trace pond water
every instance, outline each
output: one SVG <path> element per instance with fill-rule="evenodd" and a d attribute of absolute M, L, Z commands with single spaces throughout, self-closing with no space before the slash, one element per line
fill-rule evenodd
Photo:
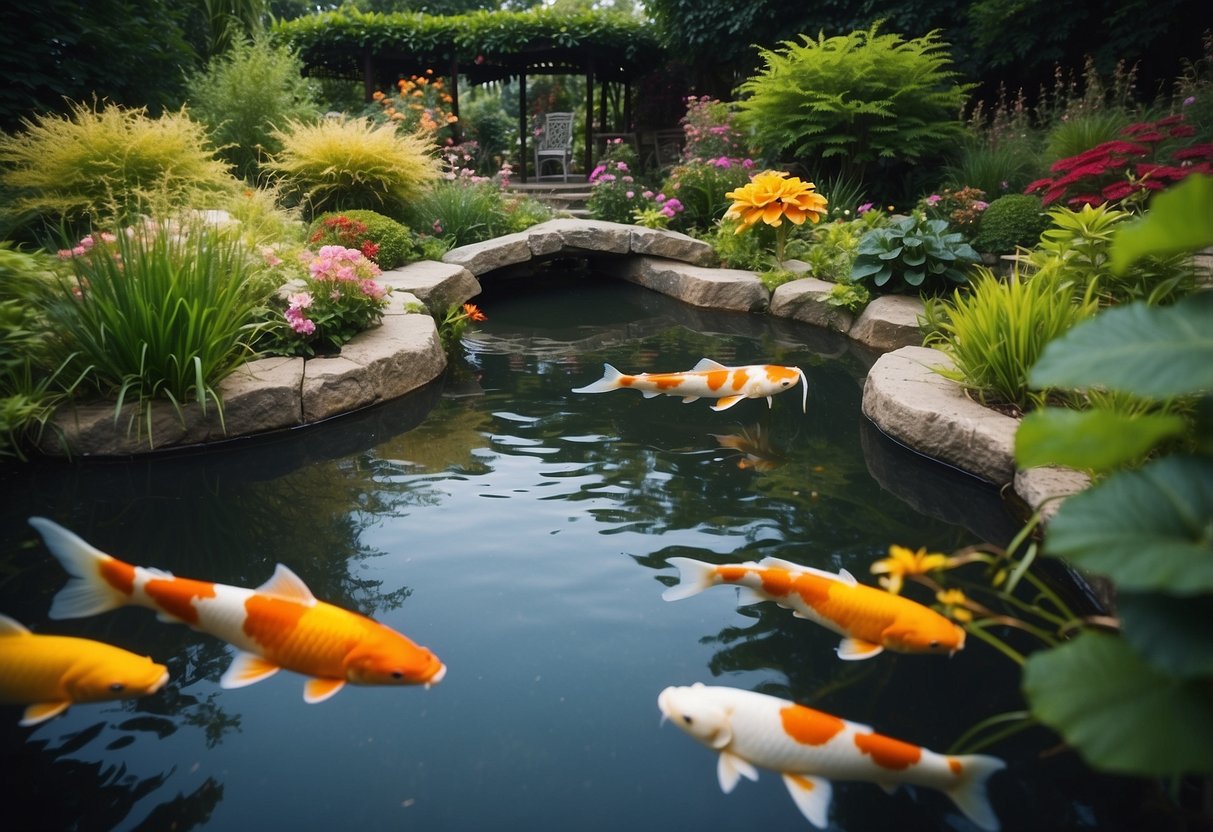
<path fill-rule="evenodd" d="M 18 728 L 19 707 L 0 705 L 0 793 L 10 829 L 678 830 L 809 829 L 774 772 L 721 794 L 713 753 L 660 719 L 655 699 L 663 687 L 701 682 L 775 693 L 942 752 L 982 718 L 1021 708 L 1015 666 L 975 639 L 955 658 L 891 655 L 844 663 L 833 654 L 839 637 L 770 604 L 737 608 L 733 589 L 719 588 L 670 604 L 660 594 L 675 581 L 674 555 L 720 562 L 776 556 L 873 581 L 867 567 L 893 543 L 945 552 L 983 540 L 1004 544 L 1017 527 L 994 489 L 909 453 L 878 434 L 859 413 L 862 378 L 872 358 L 840 337 L 784 321 L 698 310 L 634 286 L 582 278 L 516 286 L 477 299 L 490 318 L 465 338 L 465 356 L 445 379 L 402 400 L 303 430 L 197 453 L 113 463 L 39 464 L 0 467 L 6 496 L 0 509 L 0 611 L 38 631 L 98 638 L 167 663 L 172 682 L 157 694 L 130 702 L 81 705 L 35 728 Z M 46 612 L 66 577 L 26 522 L 29 515 L 46 515 L 126 561 L 238 586 L 257 587 L 281 561 L 300 575 L 320 598 L 370 615 L 436 651 L 449 670 L 433 689 L 348 687 L 326 703 L 305 704 L 302 677 L 287 672 L 238 691 L 218 687 L 231 651 L 216 639 L 131 607 L 85 619 L 51 621 Z M 1006 829 L 1141 829 L 1142 806 L 1162 801 L 1145 784 L 1092 776 L 1044 730 L 1029 730 L 986 750 L 1009 762 L 990 782 L 990 798 Z M 729 364 L 773 362 L 803 367 L 810 383 L 807 415 L 798 390 L 717 413 L 706 405 L 621 391 L 593 396 L 569 392 L 600 377 L 603 361 L 627 371 L 687 369 L 705 355 Z M 975 829 L 937 792 L 841 782 L 835 786 L 831 829 Z"/>

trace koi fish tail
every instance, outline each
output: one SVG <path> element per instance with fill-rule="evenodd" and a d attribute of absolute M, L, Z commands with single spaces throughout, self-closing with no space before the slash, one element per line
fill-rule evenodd
<path fill-rule="evenodd" d="M 625 375 L 610 364 L 604 364 L 604 376 L 599 380 L 580 388 L 574 388 L 571 392 L 580 393 L 597 393 L 608 392 L 617 389 L 621 386 L 618 380 Z"/>
<path fill-rule="evenodd" d="M 675 601 L 693 596 L 716 585 L 716 567 L 711 564 L 684 557 L 674 557 L 668 559 L 668 563 L 677 567 L 680 573 L 680 583 L 665 590 L 662 596 L 665 601 Z"/>
<path fill-rule="evenodd" d="M 105 581 L 99 566 L 102 562 L 113 561 L 112 557 L 93 547 L 72 532 L 45 518 L 31 517 L 28 521 L 41 535 L 47 547 L 70 576 L 68 583 L 54 598 L 48 615 L 54 619 L 85 617 L 123 606 L 128 601 L 128 597 Z"/>
<path fill-rule="evenodd" d="M 945 792 L 966 816 L 982 829 L 988 832 L 997 832 L 1000 828 L 1000 823 L 989 803 L 986 791 L 986 783 L 990 776 L 1006 767 L 1005 763 L 998 758 L 984 755 L 970 755 L 951 758 L 961 766 L 960 780 Z"/>

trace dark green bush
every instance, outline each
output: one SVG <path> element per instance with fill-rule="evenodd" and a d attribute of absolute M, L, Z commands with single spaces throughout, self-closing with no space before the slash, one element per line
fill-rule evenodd
<path fill-rule="evenodd" d="M 308 242 L 313 247 L 328 245 L 340 245 L 358 250 L 384 270 L 389 270 L 406 263 L 421 259 L 421 249 L 412 231 L 401 223 L 377 212 L 363 209 L 357 209 L 341 212 L 329 212 L 318 217 L 309 229 Z"/>
<path fill-rule="evenodd" d="M 1038 242 L 1042 232 L 1049 227 L 1050 222 L 1038 197 L 1022 194 L 1012 194 L 995 199 L 981 216 L 977 234 L 972 244 L 979 252 L 1006 253 L 1012 252 L 1018 247 L 1030 248 Z"/>

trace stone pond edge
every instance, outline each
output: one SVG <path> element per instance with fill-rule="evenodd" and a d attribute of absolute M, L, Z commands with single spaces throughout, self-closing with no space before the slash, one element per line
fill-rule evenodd
<path fill-rule="evenodd" d="M 503 268 L 563 255 L 620 257 L 622 278 L 696 306 L 788 318 L 838 332 L 882 354 L 864 380 L 862 412 L 886 435 L 918 452 L 1000 486 L 1009 486 L 1034 510 L 1050 515 L 1062 498 L 1087 486 L 1085 475 L 1058 468 L 1015 469 L 1012 440 L 1019 421 L 983 407 L 965 396 L 962 388 L 935 371 L 949 362 L 943 353 L 922 347 L 917 321 L 924 308 L 917 297 L 877 296 L 858 316 L 826 302 L 832 283 L 805 276 L 768 291 L 754 271 L 712 268 L 713 252 L 707 243 L 676 232 L 600 221 L 562 218 L 542 223 L 521 232 L 450 250 L 441 261 L 422 261 L 383 273 L 382 281 L 394 291 L 382 324 L 355 337 L 335 358 L 266 358 L 247 363 L 220 384 L 218 390 L 224 404 L 222 425 L 213 405 L 205 412 L 195 403 L 179 413 L 160 402 L 151 408 L 151 434 L 129 406 L 115 419 L 113 403 L 82 404 L 62 409 L 44 432 L 39 450 L 50 456 L 121 457 L 157 450 L 174 449 L 307 425 L 405 395 L 440 377 L 447 361 L 430 314 L 470 300 L 483 291 L 480 280 Z"/>

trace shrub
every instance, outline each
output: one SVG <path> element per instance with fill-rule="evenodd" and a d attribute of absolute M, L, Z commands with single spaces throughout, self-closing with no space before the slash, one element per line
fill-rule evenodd
<path fill-rule="evenodd" d="M 1039 168 L 1039 155 L 1029 140 L 994 143 L 974 140 L 961 143 L 956 158 L 944 167 L 944 180 L 956 189 L 968 185 L 979 189 L 989 196 L 1021 192 L 1034 178 Z"/>
<path fill-rule="evenodd" d="M 61 280 L 47 311 L 55 335 L 51 345 L 59 358 L 104 394 L 117 394 L 118 409 L 129 398 L 141 404 L 152 398 L 168 399 L 179 410 L 186 401 L 197 400 L 205 410 L 208 399 L 219 405 L 215 385 L 251 354 L 249 322 L 270 291 L 265 282 L 248 278 L 256 270 L 250 250 L 232 233 L 193 220 L 184 222 L 152 221 L 114 233 L 92 234 L 59 254 L 70 266 L 70 276 Z"/>
<path fill-rule="evenodd" d="M 869 284 L 874 290 L 887 293 L 909 291 L 931 294 L 942 291 L 950 284 L 964 284 L 969 280 L 965 268 L 979 260 L 979 256 L 958 232 L 947 232 L 948 224 L 943 220 L 929 220 L 919 214 L 893 221 L 890 225 L 867 232 L 859 243 L 851 274 L 851 280 Z"/>
<path fill-rule="evenodd" d="M 1109 201 L 1141 202 L 1153 191 L 1162 190 L 1193 174 L 1213 172 L 1213 143 L 1195 144 L 1184 141 L 1195 135 L 1195 130 L 1184 122 L 1183 115 L 1172 115 L 1157 121 L 1131 124 L 1121 130 L 1123 138 L 1105 142 L 1082 153 L 1056 161 L 1049 170 L 1055 175 L 1037 180 L 1024 188 L 1027 193 L 1042 193 L 1042 201 L 1045 206 L 1060 201 L 1071 207 L 1086 205 L 1094 206 Z"/>
<path fill-rule="evenodd" d="M 1043 404 L 1049 396 L 1048 391 L 1032 391 L 1028 383 L 1028 372 L 1040 356 L 1046 344 L 1095 312 L 1096 305 L 1076 298 L 1072 286 L 1055 274 L 1039 274 L 1024 280 L 1016 273 L 1004 282 L 986 269 L 980 267 L 969 292 L 956 290 L 950 299 L 930 300 L 927 316 L 934 330 L 928 332 L 925 343 L 946 353 L 953 360 L 954 370 L 939 370 L 942 374 L 962 384 L 980 401 L 989 405 L 1009 405 L 1022 412 Z"/>
<path fill-rule="evenodd" d="M 741 159 L 751 156 L 745 137 L 736 124 L 733 106 L 707 96 L 698 97 L 691 95 L 686 100 L 687 112 L 681 121 L 686 139 L 682 152 L 683 160 L 709 161 L 721 158 Z"/>
<path fill-rule="evenodd" d="M 920 199 L 916 209 L 930 219 L 943 219 L 954 229 L 961 232 L 968 238 L 972 237 L 983 214 L 989 204 L 985 199 L 985 192 L 980 189 L 969 186 L 965 186 L 958 189 L 945 188 Z"/>
<path fill-rule="evenodd" d="M 363 210 L 326 213 L 316 219 L 309 230 L 308 243 L 313 246 L 337 245 L 357 250 L 384 270 L 389 270 L 405 263 L 419 259 L 420 250 L 410 229 L 395 220 L 373 211 Z"/>
<path fill-rule="evenodd" d="M 266 327 L 258 346 L 262 352 L 278 355 L 313 356 L 318 352 L 335 353 L 359 333 L 379 323 L 387 303 L 388 291 L 376 280 L 381 270 L 358 250 L 337 245 L 323 246 L 316 254 L 306 256 L 307 276 L 301 280 L 288 283 L 289 289 L 279 292 L 264 317 Z"/>
<path fill-rule="evenodd" d="M 390 123 L 407 134 L 421 133 L 428 136 L 436 144 L 444 144 L 453 138 L 452 126 L 460 119 L 451 112 L 452 96 L 446 91 L 441 77 L 435 77 L 432 69 L 427 69 L 424 74 L 398 80 L 396 94 L 388 95 L 377 89 L 373 94 L 374 105 L 370 113 L 379 123 Z"/>
<path fill-rule="evenodd" d="M 48 226 L 99 224 L 199 202 L 206 195 L 232 191 L 236 185 L 224 164 L 215 158 L 203 128 L 183 111 L 167 113 L 153 120 L 144 109 L 128 109 L 109 104 L 99 110 L 76 102 L 67 114 L 44 114 L 23 122 L 23 132 L 0 136 L 0 162 L 5 168 L 0 180 L 12 193 L 12 201 L 0 211 L 0 220 L 9 229 L 22 228 L 41 222 Z"/>
<path fill-rule="evenodd" d="M 430 139 L 422 134 L 402 134 L 389 124 L 375 125 L 364 119 L 333 118 L 314 124 L 292 121 L 273 134 L 282 144 L 282 149 L 265 167 L 277 174 L 284 192 L 314 214 L 327 210 L 370 209 L 392 216 L 402 216 L 409 206 L 438 175 L 439 168 Z"/>
<path fill-rule="evenodd" d="M 754 166 L 750 159 L 733 159 L 722 156 L 710 161 L 691 160 L 678 165 L 671 170 L 664 181 L 661 193 L 678 200 L 683 209 L 673 226 L 681 230 L 707 230 L 723 217 L 731 203 L 726 194 L 748 184 Z"/>
<path fill-rule="evenodd" d="M 1102 109 L 1084 113 L 1054 124 L 1045 136 L 1044 161 L 1050 165 L 1058 160 L 1078 155 L 1099 145 L 1117 139 L 1122 129 L 1133 120 L 1128 114 L 1118 109 Z"/>
<path fill-rule="evenodd" d="M 634 178 L 638 165 L 635 153 L 631 146 L 619 140 L 612 140 L 588 177 L 591 189 L 586 208 L 594 219 L 624 223 L 632 223 L 635 212 L 645 208 L 654 194 Z M 641 196 L 647 191 L 649 196 Z"/>
<path fill-rule="evenodd" d="M 494 173 L 509 161 L 517 141 L 517 120 L 510 117 L 503 107 L 499 96 L 475 95 L 460 100 L 461 122 L 465 139 L 476 143 L 477 152 L 474 157 L 474 169 L 481 174 Z"/>
<path fill-rule="evenodd" d="M 877 23 L 868 30 L 830 38 L 822 35 L 816 40 L 802 34 L 800 43 L 785 41 L 783 51 L 759 49 L 765 67 L 740 86 L 739 121 L 751 131 L 766 157 L 837 158 L 844 172 L 855 174 L 863 181 L 866 168 L 883 159 L 915 160 L 935 153 L 942 144 L 957 139 L 962 129 L 956 118 L 969 87 L 956 83 L 946 46 L 935 31 L 909 41 L 896 34 L 879 34 Z"/>
<path fill-rule="evenodd" d="M 1010 253 L 1020 247 L 1030 248 L 1036 244 L 1041 234 L 1049 225 L 1049 220 L 1039 199 L 1035 196 L 1020 194 L 1008 194 L 992 201 L 981 217 L 973 245 L 979 252 Z"/>
<path fill-rule="evenodd" d="M 191 114 L 208 127 L 211 137 L 219 147 L 218 155 L 233 166 L 240 177 L 252 182 L 264 160 L 281 149 L 280 141 L 273 133 L 274 127 L 292 120 L 306 121 L 319 115 L 313 89 L 302 76 L 302 62 L 286 47 L 273 45 L 262 39 L 251 42 L 238 40 L 228 52 L 211 59 L 205 70 L 193 76 L 189 81 Z"/>

